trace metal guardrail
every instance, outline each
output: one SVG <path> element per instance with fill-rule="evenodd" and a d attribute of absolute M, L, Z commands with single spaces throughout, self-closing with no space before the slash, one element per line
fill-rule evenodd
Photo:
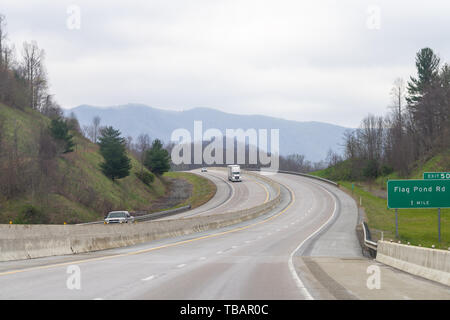
<path fill-rule="evenodd" d="M 133 217 L 135 221 L 147 221 L 154 220 L 159 218 L 166 217 L 185 211 L 189 210 L 191 207 L 191 205 L 186 205 L 188 206 L 185 206 L 173 209 L 147 214 L 139 216 Z M 84 225 L 103 224 L 105 220 L 100 220 L 102 221 L 97 221 L 78 224 L 76 225 Z"/>
<path fill-rule="evenodd" d="M 377 242 L 375 242 L 371 240 L 370 231 L 366 223 L 367 222 L 363 222 L 361 223 L 364 234 L 364 243 L 367 248 L 377 251 Z"/>
<path fill-rule="evenodd" d="M 185 206 L 169 210 L 158 212 L 140 216 L 134 217 L 135 221 L 147 221 L 154 220 L 159 218 L 166 217 L 186 211 L 190 209 L 191 209 L 191 205 L 186 205 L 188 206 Z"/>

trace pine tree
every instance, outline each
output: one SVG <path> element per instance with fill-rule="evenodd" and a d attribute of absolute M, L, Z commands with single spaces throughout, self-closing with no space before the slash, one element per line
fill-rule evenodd
<path fill-rule="evenodd" d="M 423 48 L 416 54 L 416 58 L 417 78 L 411 77 L 408 83 L 408 91 L 409 95 L 406 99 L 410 106 L 414 106 L 421 101 L 421 100 L 433 83 L 438 77 L 440 60 L 434 53 L 432 49 L 428 48 Z"/>
<path fill-rule="evenodd" d="M 144 164 L 150 171 L 157 175 L 161 175 L 166 172 L 170 169 L 170 156 L 167 150 L 164 149 L 162 144 L 160 140 L 156 139 L 152 144 L 152 146 L 146 153 Z"/>
<path fill-rule="evenodd" d="M 52 137 L 62 144 L 63 153 L 66 153 L 73 152 L 75 144 L 72 139 L 73 139 L 73 134 L 72 136 L 69 132 L 69 126 L 66 120 L 60 117 L 52 120 L 49 128 L 51 133 Z"/>
<path fill-rule="evenodd" d="M 130 174 L 131 167 L 131 162 L 127 155 L 124 138 L 120 136 L 121 134 L 119 130 L 116 130 L 110 126 L 101 130 L 101 135 L 99 139 L 100 152 L 105 161 L 100 164 L 103 173 L 114 181 L 116 179 L 120 179 L 126 177 Z"/>

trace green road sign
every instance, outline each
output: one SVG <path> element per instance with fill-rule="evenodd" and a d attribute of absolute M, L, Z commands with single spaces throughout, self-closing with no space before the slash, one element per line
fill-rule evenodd
<path fill-rule="evenodd" d="M 450 181 L 450 172 L 424 172 L 423 175 L 423 179 L 428 179 L 426 180 L 435 179 L 449 179 Z"/>
<path fill-rule="evenodd" d="M 394 209 L 409 208 L 450 208 L 450 180 L 390 180 L 387 182 L 388 200 L 388 208 Z"/>

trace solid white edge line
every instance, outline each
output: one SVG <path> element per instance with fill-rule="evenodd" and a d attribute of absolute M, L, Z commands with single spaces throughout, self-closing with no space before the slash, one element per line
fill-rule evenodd
<path fill-rule="evenodd" d="M 300 289 L 307 300 L 314 300 L 313 296 L 310 293 L 304 284 L 299 277 L 297 273 L 293 264 L 293 256 L 310 238 L 314 236 L 324 228 L 332 219 L 335 216 L 337 207 L 336 203 L 336 197 L 324 187 L 318 184 L 317 185 L 324 190 L 331 196 L 334 201 L 334 208 L 333 213 L 326 222 L 319 227 L 315 232 L 310 235 L 304 240 L 292 251 L 288 260 L 288 266 L 291 273 L 298 288 Z"/>
<path fill-rule="evenodd" d="M 144 281 L 148 281 L 151 280 L 156 276 L 152 275 L 146 278 L 140 280 Z"/>

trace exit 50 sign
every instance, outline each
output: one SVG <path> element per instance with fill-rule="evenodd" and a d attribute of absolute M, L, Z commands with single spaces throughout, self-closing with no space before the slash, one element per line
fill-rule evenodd
<path fill-rule="evenodd" d="M 450 172 L 424 172 L 423 175 L 423 179 L 450 179 Z"/>
<path fill-rule="evenodd" d="M 389 180 L 387 184 L 388 198 L 388 208 L 396 209 L 407 208 L 450 208 L 450 180 Z"/>

